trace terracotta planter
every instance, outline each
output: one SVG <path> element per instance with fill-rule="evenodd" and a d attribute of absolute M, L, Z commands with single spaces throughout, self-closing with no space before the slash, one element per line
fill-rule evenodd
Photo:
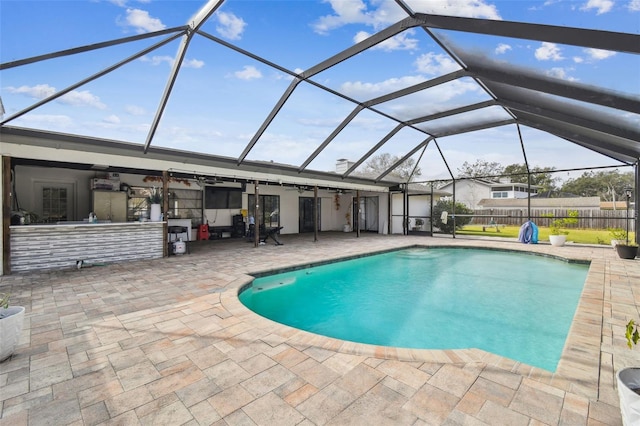
<path fill-rule="evenodd" d="M 621 259 L 635 259 L 638 253 L 638 246 L 632 246 L 624 244 L 620 242 L 614 246 L 618 254 Z"/>
<path fill-rule="evenodd" d="M 10 357 L 14 351 L 16 345 L 18 344 L 23 327 L 25 308 L 20 306 L 10 306 L 6 309 L 0 308 L 0 362 Z"/>

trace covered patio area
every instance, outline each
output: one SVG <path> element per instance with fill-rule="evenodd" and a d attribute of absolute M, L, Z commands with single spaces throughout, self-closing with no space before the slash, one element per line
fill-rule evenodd
<path fill-rule="evenodd" d="M 17 274 L 0 277 L 1 290 L 12 293 L 12 304 L 26 306 L 26 321 L 20 345 L 11 359 L 0 364 L 0 425 L 79 424 L 232 424 L 285 425 L 362 424 L 369 420 L 375 424 L 572 424 L 620 424 L 614 372 L 638 359 L 636 350 L 627 349 L 623 325 L 640 314 L 640 262 L 620 260 L 610 247 L 529 245 L 491 239 L 491 247 L 528 251 L 591 261 L 590 270 L 559 367 L 555 374 L 475 349 L 419 351 L 361 345 L 318 336 L 273 323 L 245 309 L 236 298 L 238 289 L 250 280 L 253 273 L 416 245 L 487 247 L 486 240 L 364 234 L 322 233 L 316 243 L 309 234 L 282 235 L 283 246 L 265 245 L 257 248 L 241 240 L 202 241 L 191 243 L 191 255 L 37 274 Z"/>

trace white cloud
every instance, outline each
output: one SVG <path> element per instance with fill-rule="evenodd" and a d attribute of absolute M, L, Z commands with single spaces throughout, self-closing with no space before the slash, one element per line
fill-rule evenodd
<path fill-rule="evenodd" d="M 590 59 L 595 60 L 601 60 L 606 59 L 615 55 L 617 53 L 612 51 L 611 51 L 592 48 L 585 48 L 584 51 L 588 56 Z"/>
<path fill-rule="evenodd" d="M 496 47 L 495 52 L 497 54 L 503 54 L 510 50 L 512 50 L 512 48 L 510 45 L 502 43 L 501 43 Z"/>
<path fill-rule="evenodd" d="M 182 66 L 186 68 L 193 68 L 198 69 L 203 67 L 204 65 L 204 61 L 200 60 L 192 59 L 186 59 L 182 61 Z"/>
<path fill-rule="evenodd" d="M 558 61 L 564 59 L 561 54 L 561 50 L 555 43 L 543 42 L 541 46 L 535 51 L 535 55 L 536 59 L 541 60 L 549 60 Z"/>
<path fill-rule="evenodd" d="M 482 0 L 407 0 L 407 4 L 417 12 L 453 16 L 479 18 L 500 20 L 501 17 L 495 5 L 489 4 Z"/>
<path fill-rule="evenodd" d="M 567 71 L 571 71 L 571 69 L 568 70 L 560 67 L 555 67 L 548 70 L 546 72 L 547 75 L 553 77 L 568 81 L 576 81 L 579 80 L 575 78 L 568 75 Z"/>
<path fill-rule="evenodd" d="M 150 57 L 146 56 L 141 57 L 140 60 L 144 62 L 148 62 L 155 66 L 159 65 L 163 63 L 166 63 L 170 65 L 173 63 L 174 58 L 170 56 L 166 55 L 162 55 L 164 56 L 154 56 Z"/>
<path fill-rule="evenodd" d="M 388 51 L 405 50 L 415 50 L 418 46 L 418 40 L 414 38 L 409 37 L 415 33 L 411 29 L 388 39 L 376 45 L 372 49 L 376 49 Z M 365 31 L 359 31 L 354 38 L 354 43 L 358 43 L 366 39 L 372 35 Z"/>
<path fill-rule="evenodd" d="M 103 120 L 104 122 L 114 124 L 119 124 L 121 121 L 118 116 L 114 115 L 112 115 L 105 117 Z"/>
<path fill-rule="evenodd" d="M 241 38 L 243 32 L 247 24 L 244 20 L 236 16 L 232 13 L 220 12 L 215 15 L 218 21 L 219 26 L 216 26 L 216 29 L 219 34 L 231 40 L 237 40 Z"/>
<path fill-rule="evenodd" d="M 377 0 L 369 3 L 370 9 L 364 1 L 360 0 L 345 1 L 341 0 L 325 0 L 332 6 L 333 14 L 320 17 L 312 26 L 315 32 L 325 34 L 334 29 L 351 24 L 361 24 L 368 25 L 378 30 L 407 17 L 393 0 Z M 501 19 L 496 7 L 488 4 L 483 0 L 407 0 L 407 4 L 416 12 L 457 16 L 493 19 Z"/>
<path fill-rule="evenodd" d="M 25 86 L 15 87 L 11 86 L 7 87 L 9 93 L 17 94 L 21 94 L 32 98 L 39 99 L 43 99 L 55 94 L 56 90 L 55 88 L 46 84 L 41 84 L 34 86 Z"/>
<path fill-rule="evenodd" d="M 138 33 L 142 33 L 149 32 L 158 31 L 166 28 L 166 26 L 162 23 L 160 19 L 150 17 L 148 12 L 143 10 L 137 9 L 127 9 L 126 14 L 126 23 L 130 26 L 134 27 Z"/>
<path fill-rule="evenodd" d="M 235 77 L 242 80 L 247 80 L 258 79 L 262 78 L 262 74 L 261 73 L 258 69 L 253 66 L 244 66 L 242 71 L 236 71 L 234 74 Z"/>
<path fill-rule="evenodd" d="M 580 9 L 584 11 L 588 11 L 592 9 L 596 9 L 598 15 L 603 14 L 609 12 L 612 8 L 615 3 L 611 0 L 589 0 Z"/>
<path fill-rule="evenodd" d="M 132 115 L 137 116 L 145 115 L 146 113 L 145 109 L 139 106 L 133 105 L 126 105 L 125 110 L 128 114 Z"/>
<path fill-rule="evenodd" d="M 101 102 L 99 97 L 92 94 L 88 91 L 72 91 L 59 98 L 59 102 L 70 105 L 75 106 L 88 106 L 93 107 L 99 109 L 105 109 L 107 108 L 105 104 Z"/>
<path fill-rule="evenodd" d="M 47 128 L 52 130 L 61 129 L 68 129 L 72 127 L 73 121 L 69 116 L 57 114 L 52 115 L 26 114 L 12 122 L 17 126 L 36 128 Z"/>
<path fill-rule="evenodd" d="M 429 75 L 443 75 L 460 69 L 460 66 L 448 56 L 444 54 L 435 54 L 433 51 L 420 56 L 416 59 L 415 64 L 419 72 Z"/>
<path fill-rule="evenodd" d="M 160 56 L 151 56 L 153 57 L 144 56 L 140 58 L 141 61 L 151 63 L 154 67 L 164 63 L 168 64 L 169 66 L 173 66 L 174 58 L 170 56 L 166 55 Z M 182 63 L 182 67 L 189 68 L 202 68 L 204 65 L 204 61 L 193 59 L 184 59 Z"/>
<path fill-rule="evenodd" d="M 69 105 L 76 106 L 88 106 L 100 109 L 106 109 L 106 105 L 101 102 L 99 97 L 92 94 L 88 91 L 72 91 L 57 99 L 58 102 Z M 46 84 L 41 84 L 34 86 L 25 86 L 15 87 L 11 86 L 7 87 L 7 92 L 14 94 L 20 94 L 37 99 L 44 99 L 53 95 L 57 92 L 55 88 Z"/>
<path fill-rule="evenodd" d="M 575 63 L 582 63 L 584 62 L 584 58 L 576 56 L 572 58 Z"/>
<path fill-rule="evenodd" d="M 389 79 L 381 82 L 373 83 L 365 83 L 360 81 L 350 82 L 346 82 L 341 85 L 341 90 L 347 95 L 356 99 L 369 99 L 382 95 L 380 94 L 388 93 L 423 82 L 425 79 L 420 76 L 405 76 L 405 77 Z"/>
<path fill-rule="evenodd" d="M 631 0 L 627 6 L 630 11 L 635 12 L 640 12 L 640 0 Z"/>

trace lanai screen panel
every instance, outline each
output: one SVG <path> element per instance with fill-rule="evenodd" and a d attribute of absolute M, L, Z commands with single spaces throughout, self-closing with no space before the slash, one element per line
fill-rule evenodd
<path fill-rule="evenodd" d="M 338 132 L 335 136 L 329 143 L 308 166 L 312 170 L 325 170 L 327 164 L 335 164 L 336 159 L 346 159 L 352 162 L 356 161 L 366 154 L 368 150 L 381 140 L 397 127 L 397 123 L 367 109 L 364 109 L 356 113 L 352 119 L 347 121 L 345 128 Z M 341 124 L 343 120 L 348 119 L 353 110 L 343 116 L 338 124 Z"/>
<path fill-rule="evenodd" d="M 468 77 L 463 77 L 427 88 L 387 102 L 380 104 L 378 108 L 388 114 L 400 120 L 417 120 L 423 118 L 431 119 L 431 115 L 442 113 L 492 99 L 474 80 Z"/>
<path fill-rule="evenodd" d="M 23 126 L 235 157 L 246 151 L 248 159 L 268 160 L 280 140 L 300 139 L 288 146 L 294 154 L 285 162 L 318 170 L 332 170 L 337 158 L 360 159 L 378 143 L 404 120 L 418 120 L 429 114 L 442 114 L 422 122 L 428 130 L 448 133 L 464 132 L 466 143 L 482 142 L 487 130 L 467 131 L 467 124 L 490 124 L 482 117 L 472 120 L 474 112 L 461 110 L 449 118 L 447 113 L 484 101 L 510 108 L 522 125 L 545 130 L 554 141 L 556 158 L 566 158 L 560 148 L 576 145 L 561 136 L 574 133 L 587 146 L 595 144 L 629 161 L 636 161 L 640 150 L 632 126 L 638 126 L 640 81 L 637 76 L 639 54 L 613 53 L 562 44 L 474 34 L 447 29 L 411 27 L 410 11 L 497 20 L 521 21 L 636 33 L 639 13 L 631 4 L 604 2 L 597 6 L 590 3 L 571 10 L 566 2 L 545 2 L 530 10 L 518 2 L 372 2 L 285 2 L 226 0 L 192 38 L 174 82 L 170 70 L 183 39 L 177 39 L 112 72 L 105 71 L 115 63 L 170 36 L 169 34 L 1 70 L 4 118 L 41 101 L 43 92 L 59 91 L 95 73 L 106 72 L 96 80 L 74 88 L 70 95 L 45 104 L 6 125 Z M 166 1 L 130 3 L 120 2 L 34 2 L 3 2 L 0 48 L 1 63 L 124 37 L 135 37 L 190 24 L 199 7 L 215 3 Z M 598 121 L 586 113 L 560 126 L 559 111 L 547 111 L 553 104 L 535 104 L 535 97 L 517 95 L 519 85 L 505 79 L 510 75 L 520 76 L 525 68 L 554 81 L 544 82 L 536 90 L 552 89 L 547 96 L 564 98 L 554 91 L 559 85 L 591 85 L 605 97 L 602 87 L 626 95 L 629 107 L 610 106 L 624 127 L 618 131 L 608 120 Z M 461 69 L 470 76 L 370 106 L 367 102 Z M 388 140 L 394 152 L 408 154 L 425 139 L 419 133 L 406 127 Z M 363 110 L 318 153 L 334 128 L 357 107 L 350 99 L 381 112 Z M 285 96 L 292 74 L 314 69 L 315 75 L 299 74 L 313 90 L 297 88 L 289 99 Z M 364 46 L 391 28 L 399 28 L 397 35 L 351 56 L 354 47 Z M 592 102 L 570 100 L 568 104 L 582 103 L 597 116 L 601 107 Z M 493 27 L 496 23 L 476 20 L 470 28 Z M 455 136 L 438 135 L 438 143 Z M 590 33 L 587 42 L 597 39 L 599 33 Z M 424 22 L 443 21 L 432 17 Z"/>
<path fill-rule="evenodd" d="M 436 139 L 448 163 L 455 178 L 462 177 L 461 169 L 465 162 L 472 164 L 479 160 L 498 163 L 504 166 L 511 164 L 524 164 L 524 158 L 517 132 L 517 127 L 513 124 L 481 130 L 470 133 L 464 133 Z"/>
<path fill-rule="evenodd" d="M 353 104 L 341 98 L 305 82 L 301 82 L 292 94 L 248 155 L 246 159 L 271 161 L 300 166 L 329 135 L 340 122 L 353 108 Z M 336 157 L 321 166 L 322 170 L 328 170 L 333 168 Z M 330 110 L 318 108 L 318 105 L 334 105 Z"/>
<path fill-rule="evenodd" d="M 72 89 L 67 93 L 40 106 L 11 121 L 12 125 L 42 130 L 76 134 L 93 137 L 110 138 L 136 143 L 144 143 L 151 118 L 155 112 L 167 79 L 168 69 L 166 61 L 156 59 L 174 56 L 178 44 L 176 39 L 145 54 L 141 54 L 163 40 L 168 40 L 170 34 L 152 38 L 85 52 L 74 55 L 50 59 L 4 70 L 1 74 L 2 80 L 0 91 L 7 118 L 68 89 Z M 110 68 L 114 69 L 96 78 L 92 78 Z M 86 79 L 85 84 L 77 85 Z"/>
<path fill-rule="evenodd" d="M 237 158 L 290 83 L 291 78 L 277 69 L 212 41 L 207 38 L 195 36 L 192 40 L 183 66 L 178 75 L 154 140 L 153 145 L 188 150 Z"/>

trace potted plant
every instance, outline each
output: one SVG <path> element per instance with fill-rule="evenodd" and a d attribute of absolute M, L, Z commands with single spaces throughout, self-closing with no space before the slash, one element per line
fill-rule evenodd
<path fill-rule="evenodd" d="M 147 202 L 150 207 L 150 221 L 155 222 L 160 221 L 161 217 L 162 191 L 156 187 L 152 187 L 148 192 L 146 199 Z"/>
<path fill-rule="evenodd" d="M 636 367 L 629 367 L 621 369 L 617 372 L 616 377 L 622 420 L 624 425 L 640 424 L 640 368 Z M 625 334 L 627 344 L 630 349 L 640 341 L 640 333 L 638 330 L 638 324 L 632 319 L 627 323 Z"/>
<path fill-rule="evenodd" d="M 615 250 L 615 246 L 619 243 L 624 243 L 627 241 L 627 237 L 628 235 L 625 229 L 621 228 L 608 228 L 609 232 L 611 236 L 611 245 Z"/>
<path fill-rule="evenodd" d="M 414 221 L 414 225 L 413 230 L 416 231 L 420 231 L 422 226 L 424 225 L 424 220 L 420 218 L 416 218 Z"/>
<path fill-rule="evenodd" d="M 568 217 L 559 219 L 555 219 L 551 221 L 550 228 L 550 234 L 549 238 L 551 245 L 556 246 L 562 246 L 565 244 L 567 236 L 569 232 L 563 228 L 569 225 L 578 223 L 578 210 L 569 210 L 567 213 Z M 554 217 L 551 215 L 547 217 Z"/>
<path fill-rule="evenodd" d="M 634 242 L 629 240 L 627 231 L 621 228 L 614 228 L 609 231 L 612 236 L 611 242 L 618 255 L 622 259 L 635 259 L 638 253 L 638 245 Z"/>
<path fill-rule="evenodd" d="M 19 341 L 23 326 L 25 308 L 20 306 L 9 306 L 9 301 L 10 295 L 5 293 L 0 293 L 0 363 L 8 358 L 13 354 L 15 347 Z"/>

